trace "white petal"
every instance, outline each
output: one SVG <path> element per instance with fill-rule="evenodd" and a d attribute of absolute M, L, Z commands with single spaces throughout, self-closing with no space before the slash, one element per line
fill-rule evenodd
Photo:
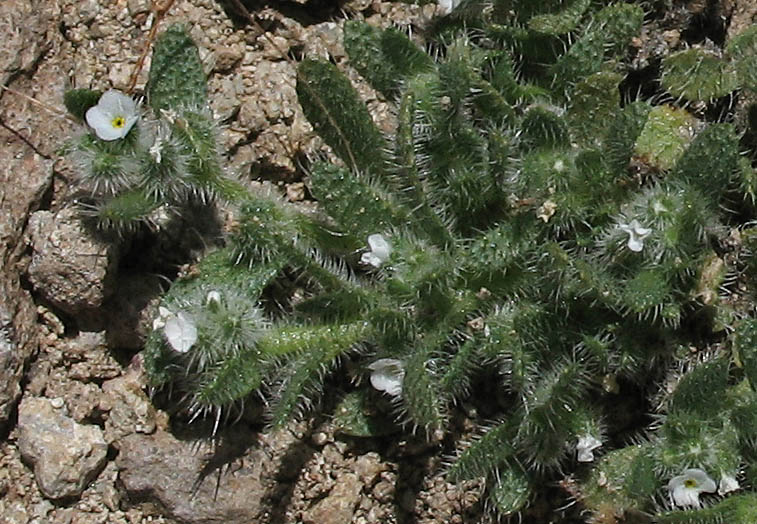
<path fill-rule="evenodd" d="M 208 292 L 206 299 L 206 303 L 209 304 L 213 302 L 218 303 L 220 303 L 221 299 L 221 296 L 219 292 L 215 290 L 211 290 L 213 291 Z"/>
<path fill-rule="evenodd" d="M 577 462 L 592 462 L 594 458 L 593 450 L 601 447 L 602 443 L 600 440 L 591 435 L 587 435 L 579 438 L 576 448 L 577 450 Z"/>
<path fill-rule="evenodd" d="M 376 268 L 380 268 L 382 264 L 382 259 L 378 257 L 371 252 L 363 253 L 360 260 L 363 265 L 370 265 Z"/>
<path fill-rule="evenodd" d="M 456 7 L 460 4 L 462 0 L 438 0 L 438 4 L 443 14 L 448 14 Z"/>
<path fill-rule="evenodd" d="M 137 106 L 132 98 L 116 90 L 108 90 L 100 98 L 97 105 L 89 109 L 85 116 L 87 122 L 100 139 L 108 141 L 116 140 L 125 137 L 138 119 Z M 114 121 L 117 117 L 123 119 L 123 125 L 119 127 L 114 126 Z"/>
<path fill-rule="evenodd" d="M 643 247 L 643 239 L 639 238 L 632 234 L 631 235 L 627 243 L 627 247 L 634 252 L 638 252 L 642 251 Z"/>
<path fill-rule="evenodd" d="M 393 396 L 397 396 L 401 395 L 404 376 L 404 368 L 401 360 L 394 359 L 379 359 L 367 367 L 372 371 L 370 378 L 371 385 L 376 389 Z"/>
<path fill-rule="evenodd" d="M 115 115 L 120 114 L 127 116 L 136 114 L 136 104 L 132 98 L 116 90 L 111 89 L 105 92 L 99 100 L 97 105 L 105 111 Z"/>
<path fill-rule="evenodd" d="M 720 480 L 718 490 L 718 494 L 722 496 L 729 493 L 740 489 L 740 486 L 738 482 L 734 477 L 727 474 L 723 474 Z"/>
<path fill-rule="evenodd" d="M 121 129 L 117 128 L 112 125 L 112 116 L 107 114 L 98 106 L 94 106 L 87 111 L 85 116 L 88 124 L 95 132 L 98 137 L 103 140 L 110 141 L 121 138 Z"/>
<path fill-rule="evenodd" d="M 164 328 L 164 333 L 168 342 L 174 350 L 180 353 L 186 353 L 194 344 L 197 340 L 197 329 L 192 319 L 184 312 L 181 311 L 166 320 Z"/>
<path fill-rule="evenodd" d="M 383 262 L 387 260 L 391 254 L 392 250 L 391 246 L 387 240 L 380 234 L 373 234 L 368 237 L 368 243 L 371 250 L 372 254 L 378 258 Z"/>
<path fill-rule="evenodd" d="M 696 489 L 687 488 L 682 484 L 674 489 L 672 493 L 672 499 L 675 505 L 681 507 L 694 507 L 698 508 L 702 506 L 699 499 L 699 493 Z"/>

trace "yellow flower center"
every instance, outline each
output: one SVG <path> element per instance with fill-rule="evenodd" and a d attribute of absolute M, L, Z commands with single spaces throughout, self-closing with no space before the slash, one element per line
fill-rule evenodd
<path fill-rule="evenodd" d="M 692 479 L 686 479 L 684 482 L 684 486 L 689 489 L 697 487 L 697 483 L 696 480 Z"/>
<path fill-rule="evenodd" d="M 119 129 L 124 127 L 126 123 L 126 119 L 122 116 L 116 116 L 111 122 L 112 126 Z"/>

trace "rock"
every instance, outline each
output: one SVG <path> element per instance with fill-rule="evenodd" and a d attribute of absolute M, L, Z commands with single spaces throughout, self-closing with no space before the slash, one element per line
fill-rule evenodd
<path fill-rule="evenodd" d="M 19 278 L 19 268 L 24 252 L 21 240 L 29 213 L 39 206 L 43 196 L 53 182 L 52 162 L 33 152 L 20 140 L 0 130 L 0 147 L 3 151 L 3 160 L 0 166 L 0 261 L 0 343 L 0 429 L 4 425 L 21 395 L 19 383 L 26 362 L 38 346 L 39 339 L 36 321 L 36 309 L 29 293 L 22 288 Z M 4 19 L 1 14 L 8 3 L 1 3 L 0 8 L 0 28 Z M 3 107 L 7 106 L 3 98 Z"/>
<path fill-rule="evenodd" d="M 35 321 L 36 312 L 29 296 L 21 287 L 16 277 L 7 275 L 0 271 L 0 296 L 5 297 L 0 302 L 0 428 L 3 427 L 21 395 L 20 382 L 25 364 L 38 343 Z"/>
<path fill-rule="evenodd" d="M 32 261 L 28 270 L 29 279 L 36 289 L 46 300 L 72 315 L 88 310 L 99 308 L 112 291 L 111 282 L 115 276 L 118 251 L 114 244 L 99 240 L 88 234 L 74 209 L 66 208 L 56 214 L 48 211 L 39 211 L 33 214 L 29 222 L 30 240 L 33 248 Z"/>
<path fill-rule="evenodd" d="M 247 524 L 253 522 L 263 522 L 265 488 L 261 480 L 263 454 L 252 460 L 243 460 L 241 465 L 223 469 L 221 474 L 214 468 L 206 468 L 212 456 L 199 454 L 197 441 L 182 441 L 167 432 L 160 430 L 151 435 L 133 433 L 119 441 L 120 452 L 116 460 L 120 481 L 128 494 L 160 503 L 171 516 L 187 524 L 200 524 L 220 522 L 227 524 Z"/>
<path fill-rule="evenodd" d="M 214 61 L 213 72 L 228 72 L 234 68 L 244 57 L 244 50 L 238 46 L 216 46 L 214 53 Z"/>
<path fill-rule="evenodd" d="M 258 132 L 264 128 L 267 125 L 268 121 L 262 105 L 259 101 L 255 99 L 246 100 L 241 106 L 238 116 L 239 125 L 251 132 Z"/>
<path fill-rule="evenodd" d="M 41 492 L 48 498 L 57 499 L 79 496 L 91 480 L 99 473 L 106 461 L 107 447 L 101 430 L 97 426 L 79 424 L 53 407 L 51 401 L 43 398 L 29 397 L 22 400 L 19 406 L 18 419 L 18 447 L 24 459 L 33 465 L 36 480 Z"/>
<path fill-rule="evenodd" d="M 74 380 L 85 382 L 96 380 L 97 381 L 109 379 L 119 376 L 122 372 L 122 368 L 118 361 L 112 356 L 106 340 L 106 332 L 81 332 L 75 338 L 67 340 L 62 344 L 63 359 L 69 368 L 68 377 Z"/>
<path fill-rule="evenodd" d="M 49 7 L 34 5 L 40 3 L 29 0 L 4 0 L 0 5 L 0 34 L 3 34 L 3 44 L 0 48 L 0 84 L 7 85 L 8 79 L 13 75 L 19 72 L 29 71 L 42 54 L 49 49 L 53 39 L 48 39 L 47 30 L 51 29 Z"/>
<path fill-rule="evenodd" d="M 150 0 L 127 0 L 127 7 L 130 15 L 133 17 L 140 14 L 144 14 L 150 12 Z"/>
<path fill-rule="evenodd" d="M 104 411 L 110 411 L 105 423 L 105 437 L 108 442 L 116 442 L 125 437 L 134 433 L 150 434 L 154 432 L 158 425 L 158 418 L 157 413 L 144 391 L 146 381 L 143 372 L 136 366 L 131 366 L 125 375 L 105 382 L 102 387 L 105 396 L 102 400 L 100 408 Z"/>
<path fill-rule="evenodd" d="M 227 122 L 233 119 L 239 111 L 241 103 L 237 95 L 240 90 L 238 83 L 231 79 L 227 78 L 220 81 L 217 91 L 218 95 L 211 103 L 211 108 L 216 120 L 222 122 Z"/>
<path fill-rule="evenodd" d="M 372 452 L 367 453 L 367 454 L 359 456 L 356 460 L 353 468 L 359 477 L 363 485 L 371 487 L 382 472 L 388 471 L 389 467 L 386 463 L 382 462 L 378 453 Z"/>
<path fill-rule="evenodd" d="M 363 486 L 356 474 L 348 472 L 340 475 L 337 479 L 336 485 L 328 495 L 304 514 L 302 518 L 303 524 L 342 524 L 351 522 L 357 506 Z"/>
<path fill-rule="evenodd" d="M 73 419 L 77 422 L 81 423 L 96 416 L 101 404 L 102 392 L 99 386 L 93 383 L 84 383 L 76 381 L 70 381 L 70 389 L 68 390 L 64 399 L 57 398 L 52 401 L 61 400 L 60 404 L 67 406 L 68 411 Z"/>

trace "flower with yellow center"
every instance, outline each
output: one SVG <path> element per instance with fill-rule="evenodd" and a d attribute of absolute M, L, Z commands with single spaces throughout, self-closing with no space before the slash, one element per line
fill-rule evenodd
<path fill-rule="evenodd" d="M 138 119 L 137 106 L 133 99 L 116 90 L 108 90 L 100 97 L 98 104 L 90 108 L 86 114 L 86 121 L 100 139 L 107 141 L 117 140 L 126 136 Z"/>
<path fill-rule="evenodd" d="M 702 493 L 711 493 L 716 491 L 716 484 L 702 469 L 696 468 L 691 468 L 683 471 L 683 473 L 671 479 L 668 484 L 668 488 L 672 504 L 683 507 L 693 507 L 697 508 L 702 507 L 698 496 Z"/>

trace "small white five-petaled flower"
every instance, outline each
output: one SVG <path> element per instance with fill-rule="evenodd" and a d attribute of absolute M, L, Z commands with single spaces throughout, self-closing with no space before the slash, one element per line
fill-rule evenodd
<path fill-rule="evenodd" d="M 126 136 L 138 119 L 137 105 L 132 98 L 116 90 L 111 89 L 102 94 L 97 104 L 86 111 L 86 121 L 100 139 L 107 141 L 117 140 Z"/>
<path fill-rule="evenodd" d="M 700 493 L 711 493 L 716 491 L 717 487 L 714 481 L 708 476 L 706 472 L 698 468 L 685 469 L 682 474 L 671 479 L 668 484 L 668 488 L 672 504 L 682 507 L 691 507 L 700 508 L 701 504 L 699 498 Z"/>
<path fill-rule="evenodd" d="M 161 306 L 159 309 L 159 316 L 153 320 L 153 330 L 162 329 L 167 341 L 173 350 L 181 353 L 185 353 L 197 342 L 197 328 L 192 318 L 188 313 L 181 311 L 175 314 L 166 308 Z"/>
<path fill-rule="evenodd" d="M 619 227 L 621 230 L 629 235 L 627 245 L 630 250 L 636 252 L 642 251 L 644 239 L 650 235 L 653 229 L 642 227 L 638 220 L 634 219 L 630 224 L 620 224 Z"/>
<path fill-rule="evenodd" d="M 403 363 L 397 359 L 385 358 L 377 360 L 368 366 L 371 371 L 370 381 L 372 386 L 376 389 L 392 396 L 399 396 L 402 391 L 403 381 L 405 373 Z"/>
<path fill-rule="evenodd" d="M 576 447 L 577 453 L 577 462 L 594 462 L 594 456 L 593 451 L 602 446 L 602 441 L 591 435 L 586 435 L 579 437 Z"/>
<path fill-rule="evenodd" d="M 370 251 L 363 253 L 360 260 L 362 264 L 370 265 L 378 269 L 388 259 L 392 252 L 392 248 L 389 242 L 380 234 L 372 234 L 367 238 Z"/>

